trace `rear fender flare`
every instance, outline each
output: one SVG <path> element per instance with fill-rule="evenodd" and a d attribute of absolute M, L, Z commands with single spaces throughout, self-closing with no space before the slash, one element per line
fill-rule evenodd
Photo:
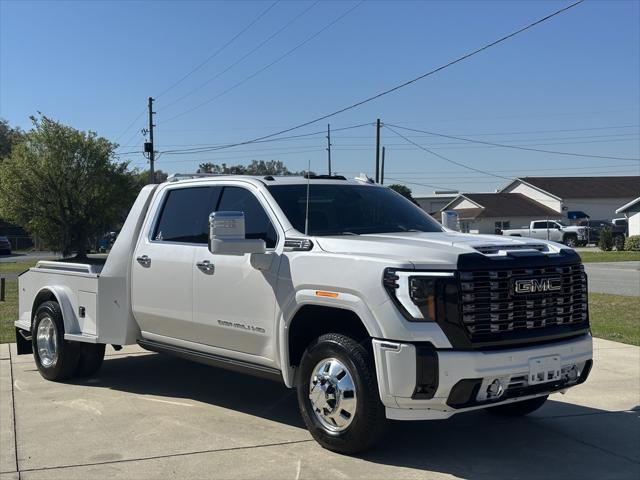
<path fill-rule="evenodd" d="M 40 289 L 34 299 L 31 314 L 31 329 L 33 329 L 36 311 L 39 305 L 44 302 L 52 296 L 59 305 L 62 311 L 65 333 L 75 333 L 79 331 L 79 325 L 72 299 L 73 298 L 71 290 L 64 286 L 45 286 Z"/>

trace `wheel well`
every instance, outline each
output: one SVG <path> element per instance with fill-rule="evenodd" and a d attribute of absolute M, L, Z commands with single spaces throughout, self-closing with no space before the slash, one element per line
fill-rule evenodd
<path fill-rule="evenodd" d="M 303 353 L 311 341 L 326 333 L 340 333 L 348 336 L 359 342 L 369 338 L 369 334 L 358 315 L 352 311 L 344 309 L 314 305 L 306 305 L 298 310 L 290 324 L 288 340 L 289 358 L 290 365 L 295 366 L 299 365 Z"/>
<path fill-rule="evenodd" d="M 33 320 L 35 316 L 36 310 L 38 306 L 47 301 L 57 301 L 57 299 L 53 293 L 53 292 L 47 289 L 44 289 L 37 294 L 34 300 L 31 311 L 31 323 L 33 328 Z"/>

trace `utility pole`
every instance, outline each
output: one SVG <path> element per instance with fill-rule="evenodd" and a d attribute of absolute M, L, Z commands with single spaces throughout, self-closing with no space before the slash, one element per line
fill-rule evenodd
<path fill-rule="evenodd" d="M 149 129 L 149 137 L 150 141 L 145 144 L 145 152 L 149 154 L 150 168 L 149 179 L 149 183 L 151 184 L 155 183 L 155 174 L 154 165 L 155 157 L 154 142 L 154 138 L 153 129 L 155 125 L 153 123 L 153 116 L 156 112 L 153 112 L 153 103 L 154 99 L 150 96 L 148 99 Z"/>
<path fill-rule="evenodd" d="M 381 173 L 380 171 L 380 184 L 384 184 L 384 179 L 385 159 L 385 152 L 386 150 L 384 146 L 382 148 Z"/>
<path fill-rule="evenodd" d="M 379 117 L 376 123 L 376 153 L 375 176 L 375 183 L 379 183 L 380 178 L 379 172 L 380 174 L 380 135 L 381 123 Z"/>
<path fill-rule="evenodd" d="M 330 124 L 328 124 L 327 127 L 327 148 L 326 148 L 328 155 L 328 174 L 330 177 L 332 173 L 331 160 L 331 148 L 332 144 L 331 143 L 331 139 L 330 134 L 331 136 L 330 128 Z"/>

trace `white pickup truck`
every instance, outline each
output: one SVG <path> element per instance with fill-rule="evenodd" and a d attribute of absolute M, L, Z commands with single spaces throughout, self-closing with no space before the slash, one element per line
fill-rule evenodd
<path fill-rule="evenodd" d="M 586 276 L 577 253 L 552 242 L 494 236 L 469 235 L 446 231 L 422 210 L 393 191 L 364 179 L 347 180 L 342 177 L 273 177 L 209 176 L 200 178 L 180 177 L 159 185 L 149 185 L 141 191 L 104 265 L 42 261 L 19 276 L 19 320 L 15 322 L 18 353 L 32 353 L 43 378 L 56 381 L 98 372 L 107 345 L 138 344 L 146 349 L 275 379 L 297 390 L 300 413 L 313 437 L 325 448 L 349 454 L 369 448 L 382 434 L 386 419 L 405 420 L 445 419 L 455 414 L 483 408 L 501 415 L 524 415 L 539 408 L 551 393 L 560 392 L 585 381 L 592 366 L 592 340 L 589 329 Z"/>
<path fill-rule="evenodd" d="M 531 222 L 529 226 L 518 229 L 506 229 L 502 231 L 502 235 L 508 236 L 531 237 L 529 238 L 543 239 L 561 243 L 571 247 L 586 245 L 588 240 L 587 228 L 582 226 L 574 226 L 566 225 L 560 221 L 546 220 L 536 220 Z"/>

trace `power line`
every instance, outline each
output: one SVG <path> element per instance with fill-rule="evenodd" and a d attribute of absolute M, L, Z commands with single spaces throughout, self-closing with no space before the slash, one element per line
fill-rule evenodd
<path fill-rule="evenodd" d="M 254 48 L 224 69 L 208 79 L 197 87 L 164 106 L 162 110 L 165 110 L 176 104 L 200 90 L 239 64 L 285 30 L 319 3 L 320 0 L 317 0 L 275 32 L 264 40 Z"/>
<path fill-rule="evenodd" d="M 587 170 L 596 169 L 619 168 L 630 168 L 630 164 L 616 164 L 614 165 L 604 165 L 577 167 L 546 168 L 536 168 L 535 171 L 548 171 L 571 170 Z M 395 175 L 409 175 L 422 174 L 426 175 L 441 174 L 463 174 L 467 172 L 463 172 L 450 170 L 446 171 L 431 171 L 420 170 L 418 171 L 396 171 L 386 172 Z M 507 170 L 493 170 L 494 173 L 508 173 L 512 172 L 519 173 L 523 171 L 522 169 L 511 169 Z M 358 171 L 343 171 L 343 173 L 351 173 L 356 174 L 361 172 Z M 467 174 L 472 175 L 472 171 Z"/>
<path fill-rule="evenodd" d="M 116 139 L 113 143 L 118 143 L 118 142 L 133 126 L 146 112 L 146 109 L 147 108 L 143 109 L 118 137 Z"/>
<path fill-rule="evenodd" d="M 318 122 L 358 107 L 389 94 L 434 74 L 463 61 L 524 32 L 582 3 L 585 0 L 579 0 L 523 27 L 496 40 L 455 59 L 432 70 L 410 80 L 367 98 L 330 113 L 288 128 L 266 135 L 232 145 L 231 146 L 241 145 L 251 143 L 280 135 Z"/>
<path fill-rule="evenodd" d="M 608 156 L 602 155 L 582 154 L 549 150 L 539 149 L 528 147 L 504 144 L 462 137 L 415 129 L 392 124 L 388 124 L 387 129 L 389 125 L 404 130 L 427 134 L 440 137 L 453 139 L 467 142 L 514 149 L 538 152 L 543 153 L 590 158 L 611 159 L 629 161 L 640 161 L 640 159 L 636 159 L 624 157 Z"/>
<path fill-rule="evenodd" d="M 243 159 L 247 158 L 256 159 L 256 157 L 266 157 L 273 156 L 301 154 L 319 152 L 325 152 L 324 148 L 318 148 L 316 149 L 312 149 L 297 151 L 292 151 L 270 152 L 265 155 L 261 155 L 253 153 L 243 155 L 233 156 L 226 156 L 219 158 L 191 159 L 170 160 L 170 163 L 184 163 L 193 162 L 202 163 L 210 161 L 213 162 L 221 162 L 226 160 L 237 159 Z"/>
<path fill-rule="evenodd" d="M 188 149 L 165 150 L 163 153 L 172 154 L 185 154 L 189 153 L 219 150 L 250 144 L 259 143 L 264 143 L 296 138 L 306 137 L 314 135 L 325 134 L 324 130 L 302 134 L 287 136 L 285 137 L 271 138 L 275 135 L 269 135 L 253 140 L 219 145 L 208 147 L 203 147 Z M 333 129 L 333 131 L 343 131 L 372 125 L 372 122 L 369 122 Z"/>
<path fill-rule="evenodd" d="M 548 133 L 569 132 L 590 131 L 599 130 L 613 129 L 626 128 L 636 128 L 640 127 L 637 123 L 633 125 L 605 126 L 584 128 L 562 129 L 539 130 L 525 131 L 494 132 L 486 133 L 472 133 L 462 134 L 460 135 L 483 136 L 505 135 L 526 134 Z"/>
<path fill-rule="evenodd" d="M 155 96 L 156 99 L 170 91 L 217 56 L 253 26 L 273 8 L 278 4 L 280 0 L 276 0 L 265 9 L 247 25 L 217 50 L 178 80 Z"/>
<path fill-rule="evenodd" d="M 402 138 L 409 143 L 430 154 L 448 162 L 459 166 L 463 168 L 477 172 L 486 175 L 508 180 L 512 180 L 512 178 L 507 177 L 497 174 L 483 170 L 452 160 L 425 147 L 414 142 L 408 138 L 404 136 L 390 127 L 384 123 L 384 127 L 392 132 L 396 135 Z"/>
<path fill-rule="evenodd" d="M 155 95 L 156 99 L 170 91 L 218 55 L 223 51 L 238 38 L 248 30 L 273 8 L 281 0 L 276 0 L 264 10 L 246 26 L 223 45 L 219 49 L 196 66 L 174 83 L 159 93 Z M 144 108 L 117 138 L 115 141 L 116 144 L 148 110 Z"/>
<path fill-rule="evenodd" d="M 232 91 L 258 75 L 281 61 L 312 40 L 331 27 L 365 2 L 362 0 L 361 1 L 327 24 L 319 30 L 291 49 L 286 52 L 275 60 L 261 68 L 237 83 L 213 97 L 187 110 L 177 114 L 164 121 L 163 123 L 169 122 L 203 107 Z"/>
<path fill-rule="evenodd" d="M 425 186 L 436 189 L 441 190 L 448 190 L 452 188 L 453 187 L 447 187 L 435 185 L 430 184 L 407 181 L 387 176 L 386 179 L 396 181 L 404 184 L 408 184 L 421 186 Z"/>

